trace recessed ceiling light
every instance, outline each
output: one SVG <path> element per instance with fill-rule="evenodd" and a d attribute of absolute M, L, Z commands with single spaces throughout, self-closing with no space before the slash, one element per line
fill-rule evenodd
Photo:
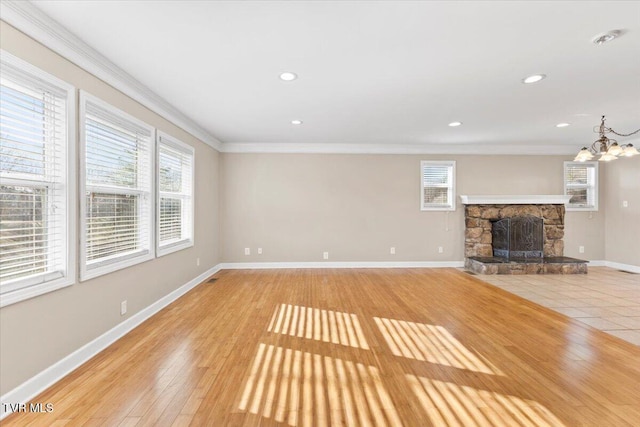
<path fill-rule="evenodd" d="M 595 36 L 592 40 L 593 44 L 601 45 L 611 41 L 617 38 L 622 35 L 622 31 L 620 30 L 613 30 L 606 33 Z"/>
<path fill-rule="evenodd" d="M 291 124 L 296 125 L 300 125 L 304 122 L 300 120 L 293 120 L 292 119 Z"/>
<path fill-rule="evenodd" d="M 558 123 L 556 126 L 556 127 L 561 128 L 570 126 L 570 123 Z"/>
<path fill-rule="evenodd" d="M 297 79 L 298 76 L 295 73 L 291 72 L 284 72 L 279 75 L 280 79 L 284 81 L 292 81 L 296 79 Z"/>
<path fill-rule="evenodd" d="M 531 75 L 527 77 L 522 80 L 523 83 L 528 84 L 536 83 L 546 78 L 546 75 L 544 74 L 534 74 L 536 75 Z"/>
<path fill-rule="evenodd" d="M 453 127 L 457 127 L 463 124 L 461 123 L 463 122 L 455 121 L 450 123 L 449 122 L 448 126 Z"/>

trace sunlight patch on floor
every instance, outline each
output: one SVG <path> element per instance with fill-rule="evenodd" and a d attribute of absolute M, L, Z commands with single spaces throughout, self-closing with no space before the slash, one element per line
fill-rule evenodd
<path fill-rule="evenodd" d="M 355 314 L 346 313 L 288 304 L 282 304 L 275 310 L 267 331 L 271 332 L 330 343 L 343 345 L 368 350 L 369 346 L 365 338 L 360 324 Z"/>
<path fill-rule="evenodd" d="M 438 381 L 412 375 L 405 375 L 411 389 L 434 425 L 456 427 L 454 426 L 467 427 L 475 426 L 498 427 L 511 427 L 518 426 L 537 427 L 552 426 L 556 427 L 565 426 L 555 415 L 542 405 L 535 401 L 466 386 L 462 386 L 447 382 Z"/>
<path fill-rule="evenodd" d="M 346 425 L 375 426 L 402 426 L 401 421 L 390 396 L 383 385 L 379 370 L 375 367 L 311 353 L 260 343 L 239 402 L 238 409 L 293 426 L 323 426 Z"/>
<path fill-rule="evenodd" d="M 374 317 L 375 322 L 388 345 L 394 355 L 441 365 L 483 373 L 497 375 L 504 375 L 501 371 L 487 361 L 484 361 L 478 356 L 464 346 L 443 327 L 392 319 Z"/>

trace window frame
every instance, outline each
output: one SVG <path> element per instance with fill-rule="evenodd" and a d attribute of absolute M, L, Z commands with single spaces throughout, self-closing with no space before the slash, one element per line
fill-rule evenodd
<path fill-rule="evenodd" d="M 420 211 L 456 211 L 456 161 L 430 161 L 424 160 L 420 162 Z M 424 198 L 425 183 L 424 182 L 424 173 L 425 167 L 434 166 L 441 167 L 445 166 L 450 169 L 451 182 L 446 185 L 437 186 L 434 188 L 448 188 L 448 200 L 450 201 L 446 204 L 426 204 Z"/>
<path fill-rule="evenodd" d="M 195 200 L 195 151 L 193 147 L 175 138 L 168 134 L 158 130 L 156 134 L 156 162 L 155 166 L 156 186 L 156 256 L 159 257 L 173 253 L 194 246 Z M 170 148 L 188 155 L 191 157 L 190 190 L 189 194 L 181 193 L 180 200 L 190 200 L 190 209 L 186 214 L 191 215 L 187 225 L 188 227 L 187 231 L 188 237 L 175 241 L 165 245 L 161 245 L 160 236 L 160 221 L 161 217 L 160 213 L 162 196 L 160 186 L 160 149 L 161 145 L 165 145 Z M 186 213 L 182 212 L 183 216 Z"/>
<path fill-rule="evenodd" d="M 587 161 L 583 162 L 571 161 L 565 161 L 564 166 L 563 181 L 564 195 L 568 195 L 568 188 L 587 188 L 587 199 L 590 189 L 593 193 L 593 205 L 582 205 L 572 204 L 569 200 L 564 208 L 568 211 L 598 211 L 599 175 L 599 163 L 596 161 Z M 581 166 L 593 169 L 593 184 L 591 185 L 588 183 L 584 185 L 569 185 L 567 180 L 568 176 L 568 168 L 571 166 Z"/>
<path fill-rule="evenodd" d="M 80 281 L 84 281 L 139 264 L 154 259 L 155 235 L 154 231 L 155 211 L 155 136 L 156 128 L 87 92 L 80 90 L 78 123 L 79 131 L 79 162 L 80 166 L 79 173 L 80 223 Z M 149 186 L 148 192 L 134 190 L 117 193 L 114 188 L 114 194 L 128 194 L 139 193 L 148 197 L 148 216 L 146 226 L 146 230 L 148 237 L 148 246 L 134 253 L 118 256 L 113 256 L 109 259 L 97 262 L 92 267 L 87 261 L 87 209 L 86 196 L 87 192 L 86 145 L 86 123 L 87 103 L 91 103 L 123 120 L 131 122 L 137 126 L 149 130 L 148 158 L 149 170 L 147 170 Z M 138 215 L 143 215 L 139 208 Z"/>
<path fill-rule="evenodd" d="M 76 128 L 76 88 L 69 83 L 58 78 L 4 50 L 0 50 L 1 62 L 17 69 L 32 78 L 38 79 L 64 93 L 65 105 L 64 118 L 65 140 L 61 143 L 64 153 L 60 156 L 62 173 L 60 185 L 65 213 L 60 225 L 62 237 L 60 250 L 63 251 L 61 264 L 62 272 L 45 272 L 7 281 L 4 285 L 0 285 L 0 308 L 9 305 L 72 285 L 76 282 L 77 277 L 76 242 Z M 27 180 L 18 176 L 12 177 L 1 172 L 3 184 L 16 185 Z M 25 87 L 27 86 L 3 76 L 12 85 Z M 35 183 L 40 182 L 31 178 L 31 186 L 36 187 Z M 46 147 L 47 151 L 52 147 Z"/>

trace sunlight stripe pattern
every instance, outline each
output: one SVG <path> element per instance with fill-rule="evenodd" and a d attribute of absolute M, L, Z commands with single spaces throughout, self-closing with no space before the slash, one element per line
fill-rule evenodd
<path fill-rule="evenodd" d="M 354 347 L 368 350 L 369 346 L 365 338 L 360 324 L 355 314 L 346 313 L 288 304 L 282 304 L 274 311 L 268 330 L 270 332 L 330 343 Z"/>

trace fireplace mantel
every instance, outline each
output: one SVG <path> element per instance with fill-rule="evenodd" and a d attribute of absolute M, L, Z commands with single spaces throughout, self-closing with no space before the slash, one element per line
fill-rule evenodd
<path fill-rule="evenodd" d="M 515 204 L 519 205 L 532 204 L 540 205 L 547 204 L 561 204 L 566 205 L 572 196 L 560 195 L 472 195 L 462 195 L 460 196 L 462 204 L 467 205 L 475 205 L 479 204 L 486 205 L 506 205 Z"/>

